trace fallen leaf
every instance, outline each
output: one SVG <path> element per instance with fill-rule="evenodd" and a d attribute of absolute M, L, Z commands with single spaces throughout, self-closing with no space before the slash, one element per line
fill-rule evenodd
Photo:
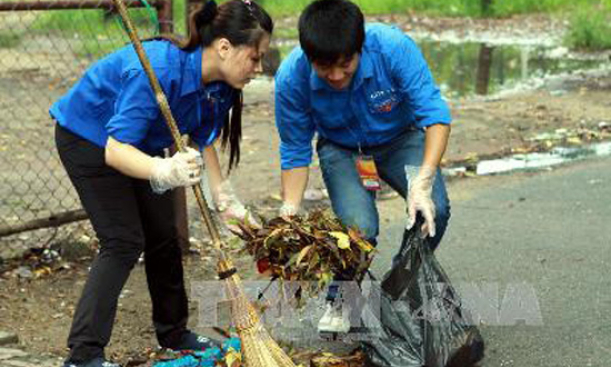
<path fill-rule="evenodd" d="M 329 234 L 337 239 L 337 246 L 341 249 L 350 249 L 350 237 L 346 234 L 342 232 L 330 232 Z"/>

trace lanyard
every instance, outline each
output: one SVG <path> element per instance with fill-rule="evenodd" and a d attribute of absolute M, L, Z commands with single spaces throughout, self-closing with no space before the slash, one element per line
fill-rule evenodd
<path fill-rule="evenodd" d="M 361 122 L 356 113 L 355 114 L 353 110 L 353 115 L 356 122 L 358 133 L 357 133 L 351 128 L 350 124 L 347 124 L 346 127 L 351 135 L 355 138 L 357 142 L 357 146 L 359 154 L 363 155 L 362 148 L 362 143 L 369 145 L 367 139 L 365 135 L 365 130 L 362 126 Z M 349 96 L 349 104 L 352 108 L 352 98 L 353 92 L 351 89 Z"/>

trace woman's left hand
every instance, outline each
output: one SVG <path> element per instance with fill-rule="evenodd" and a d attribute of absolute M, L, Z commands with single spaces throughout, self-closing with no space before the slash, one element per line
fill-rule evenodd
<path fill-rule="evenodd" d="M 221 217 L 231 231 L 238 231 L 239 229 L 236 225 L 231 223 L 234 221 L 245 222 L 255 226 L 261 226 L 254 217 L 246 208 L 238 198 L 233 189 L 229 180 L 225 180 L 216 190 L 215 201 Z"/>

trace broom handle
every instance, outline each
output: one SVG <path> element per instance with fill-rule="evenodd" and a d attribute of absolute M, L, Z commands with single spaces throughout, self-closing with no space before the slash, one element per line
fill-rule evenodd
<path fill-rule="evenodd" d="M 152 89 L 154 90 L 157 101 L 176 146 L 179 151 L 185 151 L 185 146 L 171 111 L 166 97 L 152 68 L 149 60 L 145 53 L 141 42 L 137 35 L 137 32 L 129 16 L 123 0 L 113 0 L 126 27 L 129 36 L 150 82 Z M 221 260 L 226 260 L 225 254 L 222 250 L 222 243 L 217 225 L 213 220 L 202 191 L 202 187 L 198 184 L 193 186 L 193 191 L 206 226 L 212 238 L 213 246 L 220 252 Z"/>

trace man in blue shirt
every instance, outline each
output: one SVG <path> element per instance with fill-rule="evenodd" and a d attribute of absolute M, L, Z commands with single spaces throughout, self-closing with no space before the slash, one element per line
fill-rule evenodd
<path fill-rule="evenodd" d="M 444 183 L 438 167 L 447 145 L 451 119 L 449 108 L 442 98 L 421 53 L 413 41 L 399 29 L 381 24 L 364 25 L 364 17 L 358 6 L 347 0 L 317 0 L 306 7 L 299 20 L 300 47 L 296 48 L 282 64 L 276 76 L 276 121 L 281 140 L 280 149 L 282 175 L 283 205 L 279 213 L 284 216 L 297 214 L 307 183 L 309 166 L 312 160 L 312 139 L 317 134 L 317 151 L 324 180 L 327 187 L 334 212 L 346 226 L 359 228 L 363 236 L 374 243 L 379 231 L 379 220 L 374 198 L 382 179 L 408 201 L 409 228 L 414 225 L 417 212 L 424 218 L 423 233 L 429 234 L 431 246 L 436 247 L 444 233 L 449 217 L 449 204 Z M 318 325 L 320 331 L 347 332 L 349 328 L 345 310 L 330 306 Z M 352 280 L 357 274 L 336 274 L 336 280 Z M 332 301 L 336 296 L 337 287 L 331 287 L 328 300 Z"/>

